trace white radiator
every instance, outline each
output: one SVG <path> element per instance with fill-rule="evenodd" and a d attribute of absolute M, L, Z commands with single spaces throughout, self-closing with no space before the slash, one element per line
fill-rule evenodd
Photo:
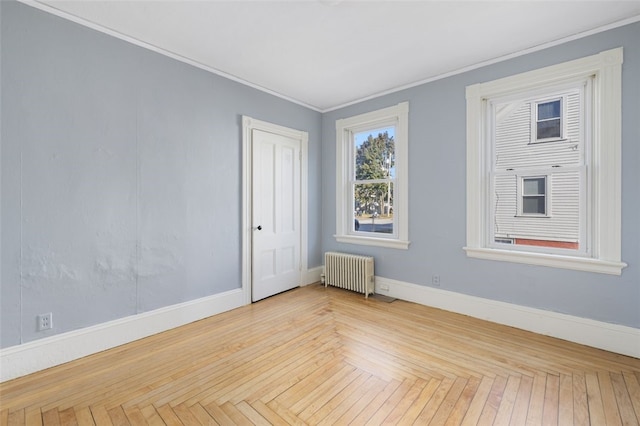
<path fill-rule="evenodd" d="M 365 298 L 374 293 L 374 258 L 369 256 L 364 256 L 334 252 L 325 252 L 325 267 L 324 280 L 325 286 L 330 285 L 366 294 Z"/>

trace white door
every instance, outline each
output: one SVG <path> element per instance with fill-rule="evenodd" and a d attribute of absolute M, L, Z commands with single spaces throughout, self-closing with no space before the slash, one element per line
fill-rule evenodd
<path fill-rule="evenodd" d="M 252 301 L 257 301 L 300 285 L 300 243 L 301 239 L 300 214 L 300 140 L 256 129 L 252 129 L 252 258 Z"/>

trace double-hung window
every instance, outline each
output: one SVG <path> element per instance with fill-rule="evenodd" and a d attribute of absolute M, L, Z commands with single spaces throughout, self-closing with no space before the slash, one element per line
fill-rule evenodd
<path fill-rule="evenodd" d="M 547 195 L 547 176 L 538 176 L 534 177 L 524 177 L 520 180 L 521 190 L 521 206 L 520 210 L 521 215 L 547 216 L 547 208 L 548 204 Z"/>
<path fill-rule="evenodd" d="M 336 239 L 340 242 L 405 249 L 409 246 L 407 217 L 408 103 L 404 102 L 394 106 L 336 121 L 337 155 L 336 203 L 337 207 L 336 228 Z"/>
<path fill-rule="evenodd" d="M 469 257 L 548 266 L 619 275 L 626 264 L 621 261 L 621 190 L 620 186 L 621 112 L 621 81 L 622 47 L 581 59 L 489 82 L 467 86 L 467 244 L 465 249 Z"/>

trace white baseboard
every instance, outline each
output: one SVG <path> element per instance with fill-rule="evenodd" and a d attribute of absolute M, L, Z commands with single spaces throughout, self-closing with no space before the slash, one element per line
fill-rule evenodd
<path fill-rule="evenodd" d="M 9 380 L 64 363 L 146 337 L 242 306 L 245 302 L 242 288 L 199 299 L 174 305 L 61 334 L 0 350 L 0 383 Z"/>
<path fill-rule="evenodd" d="M 304 286 L 318 282 L 320 282 L 321 274 L 323 270 L 323 266 L 321 266 L 310 269 L 303 273 L 301 286 Z"/>
<path fill-rule="evenodd" d="M 640 358 L 640 329 L 614 324 L 548 311 L 502 302 L 389 279 L 381 277 L 376 277 L 375 289 L 376 293 L 477 318 L 542 334 L 633 357 Z"/>

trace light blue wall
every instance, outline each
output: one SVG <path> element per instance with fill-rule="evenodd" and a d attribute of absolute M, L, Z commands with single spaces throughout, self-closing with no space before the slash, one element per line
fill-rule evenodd
<path fill-rule="evenodd" d="M 321 265 L 320 168 L 321 114 L 16 2 L 1 1 L 2 170 L 1 263 L 1 347 L 5 347 L 237 288 L 241 286 L 241 119 L 244 115 L 309 132 L 309 267 Z M 36 333 L 35 315 L 53 311 L 54 330 Z"/>
<path fill-rule="evenodd" d="M 240 287 L 241 261 L 241 115 L 245 115 L 309 132 L 309 267 L 321 265 L 323 251 L 337 249 L 375 255 L 377 276 L 428 286 L 432 274 L 440 275 L 442 289 L 640 328 L 640 77 L 640 24 L 635 24 L 321 115 L 313 111 L 17 3 L 0 1 L 1 49 L 1 218 L 0 347 L 9 346 Z M 630 264 L 619 277 L 472 259 L 465 257 L 465 86 L 577 58 L 618 46 L 626 48 L 623 70 L 623 260 Z M 335 239 L 335 120 L 405 101 L 410 101 L 410 249 L 405 251 L 336 244 Z M 35 333 L 35 315 L 54 311 L 54 331 Z"/>
<path fill-rule="evenodd" d="M 437 81 L 337 110 L 323 115 L 323 250 L 342 250 L 375 256 L 377 276 L 430 287 L 433 273 L 441 277 L 441 289 L 633 327 L 640 327 L 640 22 L 630 25 Z M 466 155 L 465 86 L 483 82 L 597 53 L 618 46 L 624 46 L 623 85 L 622 176 L 622 259 L 629 264 L 620 277 L 606 275 L 467 258 L 462 248 L 466 240 Z M 335 240 L 335 120 L 393 105 L 402 101 L 409 101 L 410 109 L 409 124 L 409 238 L 412 242 L 408 251 L 339 244 Z"/>

